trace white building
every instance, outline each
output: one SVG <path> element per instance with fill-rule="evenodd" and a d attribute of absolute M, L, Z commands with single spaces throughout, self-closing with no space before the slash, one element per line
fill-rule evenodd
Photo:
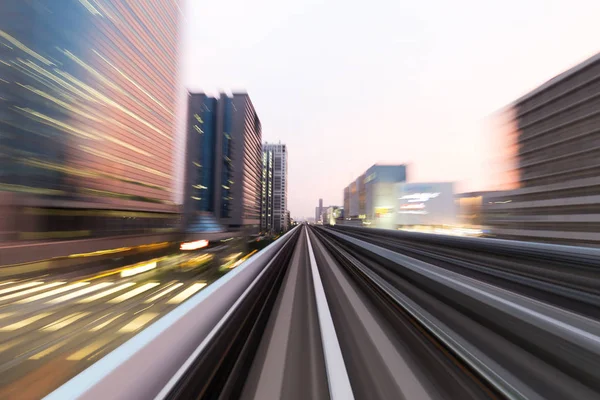
<path fill-rule="evenodd" d="M 432 183 L 405 183 L 397 185 L 396 192 L 397 199 L 396 224 L 399 227 L 426 226 L 434 227 L 453 226 L 457 224 L 457 208 L 454 199 L 454 185 L 450 182 L 434 182 Z"/>
<path fill-rule="evenodd" d="M 372 185 L 370 191 L 369 202 L 370 206 L 367 210 L 366 224 L 375 227 L 387 229 L 404 229 L 437 228 L 453 226 L 457 223 L 456 217 L 457 211 L 454 199 L 454 183 L 446 182 L 420 183 L 397 183 L 379 182 Z"/>
<path fill-rule="evenodd" d="M 288 229 L 289 221 L 287 217 L 287 168 L 288 170 L 287 145 L 279 143 L 277 144 L 264 143 L 262 149 L 261 217 L 261 231 L 280 232 Z"/>

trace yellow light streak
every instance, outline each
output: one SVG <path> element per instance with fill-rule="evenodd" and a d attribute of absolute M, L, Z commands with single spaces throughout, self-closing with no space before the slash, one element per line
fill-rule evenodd
<path fill-rule="evenodd" d="M 43 282 L 28 282 L 23 284 L 8 288 L 7 288 L 0 290 L 0 294 L 7 293 L 18 290 L 23 289 L 34 286 L 43 284 Z"/>
<path fill-rule="evenodd" d="M 74 361 L 78 361 L 83 359 L 87 357 L 98 350 L 103 347 L 111 341 L 111 338 L 102 338 L 95 341 L 81 349 L 72 354 L 67 357 L 67 360 Z"/>
<path fill-rule="evenodd" d="M 127 333 L 134 332 L 141 328 L 147 324 L 160 314 L 153 312 L 149 312 L 141 314 L 120 329 L 119 332 L 123 333 Z"/>
<path fill-rule="evenodd" d="M 93 292 L 105 288 L 114 284 L 111 282 L 104 282 L 97 284 L 72 293 L 67 294 L 51 300 L 48 303 L 54 304 L 63 302 Z"/>
<path fill-rule="evenodd" d="M 30 297 L 19 300 L 17 303 L 27 303 L 35 301 L 42 299 L 74 289 L 76 289 L 80 287 L 85 286 L 89 284 L 89 282 L 79 282 L 60 288 L 56 289 Z"/>
<path fill-rule="evenodd" d="M 9 331 L 13 331 L 27 326 L 52 314 L 52 313 L 48 312 L 46 313 L 41 313 L 28 318 L 3 327 L 0 327 L 0 331 L 4 332 Z"/>
<path fill-rule="evenodd" d="M 123 277 L 128 277 L 132 276 L 155 269 L 157 266 L 157 262 L 155 261 L 153 262 L 152 262 L 136 266 L 132 268 L 129 268 L 121 271 L 120 276 Z"/>
<path fill-rule="evenodd" d="M 104 328 L 116 320 L 123 315 L 125 314 L 123 313 L 121 313 L 117 315 L 104 322 L 103 322 L 96 326 L 95 326 L 89 330 L 92 332 L 96 332 Z"/>
<path fill-rule="evenodd" d="M 55 344 L 29 357 L 30 360 L 38 360 L 50 354 L 55 351 L 61 347 L 65 344 L 66 344 L 66 341 L 62 341 L 60 342 Z"/>
<path fill-rule="evenodd" d="M 47 65 L 54 65 L 53 63 L 36 52 L 32 50 L 16 39 L 4 31 L 0 29 L 0 37 L 2 37 L 8 41 L 12 44 L 43 63 Z"/>
<path fill-rule="evenodd" d="M 158 299 L 175 290 L 183 285 L 183 283 L 176 283 L 170 287 L 160 292 L 146 300 L 144 303 L 151 303 Z"/>
<path fill-rule="evenodd" d="M 127 300 L 155 287 L 159 285 L 161 283 L 155 282 L 151 282 L 153 283 L 147 283 L 140 286 L 115 298 L 110 300 L 109 303 L 119 303 L 123 301 Z"/>
<path fill-rule="evenodd" d="M 182 302 L 200 290 L 207 285 L 205 282 L 198 282 L 193 284 L 189 287 L 168 301 L 167 304 L 178 304 Z"/>
<path fill-rule="evenodd" d="M 65 282 L 52 282 L 54 283 L 49 283 L 45 285 L 35 287 L 30 289 L 0 297 L 0 301 L 7 300 L 14 298 L 19 297 L 33 293 L 48 289 L 57 286 L 65 284 Z"/>
<path fill-rule="evenodd" d="M 69 315 L 58 320 L 41 328 L 40 331 L 57 331 L 69 325 L 86 316 L 90 314 L 90 312 L 78 312 Z"/>
<path fill-rule="evenodd" d="M 110 289 L 94 295 L 80 300 L 79 299 L 78 303 L 89 303 L 107 296 L 124 289 L 132 286 L 136 284 L 132 282 L 129 282 Z"/>

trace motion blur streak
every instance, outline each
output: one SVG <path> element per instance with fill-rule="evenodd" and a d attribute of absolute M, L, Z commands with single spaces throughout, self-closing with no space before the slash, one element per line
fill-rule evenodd
<path fill-rule="evenodd" d="M 49 288 L 65 284 L 65 282 L 53 282 L 44 285 L 35 287 L 24 291 L 20 291 L 12 294 L 1 297 L 0 296 L 0 301 L 5 300 L 7 300 L 15 298 L 45 290 Z"/>
<path fill-rule="evenodd" d="M 122 313 L 117 315 L 116 315 L 106 321 L 101 323 L 89 330 L 92 332 L 96 332 L 106 327 L 119 318 L 123 315 Z"/>
<path fill-rule="evenodd" d="M 122 290 L 132 286 L 136 284 L 132 282 L 129 282 L 110 289 L 89 297 L 80 300 L 79 303 L 87 303 L 95 301 L 101 298 L 105 297 Z"/>
<path fill-rule="evenodd" d="M 30 360 L 39 360 L 50 354 L 66 344 L 66 341 L 62 341 L 45 349 L 29 357 Z"/>
<path fill-rule="evenodd" d="M 223 285 L 232 298 L 214 328 L 202 327 L 208 332 L 184 372 L 180 369 L 163 390 L 171 398 L 193 398 L 201 392 L 228 398 L 330 399 L 336 397 L 335 384 L 345 380 L 338 363 L 342 362 L 348 377 L 343 398 L 378 400 L 401 398 L 412 399 L 541 399 L 597 400 L 600 396 L 600 357 L 598 342 L 600 298 L 597 294 L 600 250 L 543 245 L 356 227 L 300 227 L 270 258 L 251 285 L 241 280 L 236 283 L 246 289 L 241 295 Z M 331 315 L 333 329 L 323 329 L 322 316 Z M 341 357 L 326 349 L 339 342 Z M 580 290 L 568 290 L 575 281 Z"/>
<path fill-rule="evenodd" d="M 188 298 L 201 289 L 206 286 L 206 283 L 202 282 L 203 283 L 195 283 L 191 285 L 191 286 L 172 298 L 166 303 L 170 304 L 176 304 L 180 303 Z"/>
<path fill-rule="evenodd" d="M 91 355 L 98 350 L 109 343 L 111 339 L 109 338 L 102 338 L 95 341 L 83 348 L 73 353 L 66 358 L 67 360 L 74 361 L 81 360 Z"/>
<path fill-rule="evenodd" d="M 16 303 L 27 303 L 35 301 L 49 297 L 74 289 L 84 286 L 88 285 L 90 282 L 79 282 L 67 286 L 44 293 L 43 293 L 30 297 L 20 300 Z"/>
<path fill-rule="evenodd" d="M 8 288 L 0 290 L 0 294 L 8 293 L 30 287 L 43 284 L 43 282 L 30 282 Z"/>
<path fill-rule="evenodd" d="M 153 288 L 154 287 L 159 285 L 158 281 L 151 283 L 147 283 L 140 286 L 122 295 L 110 300 L 109 303 L 119 303 L 123 301 L 127 300 Z"/>
<path fill-rule="evenodd" d="M 141 314 L 121 328 L 118 332 L 132 332 L 136 331 L 144 326 L 149 322 L 158 316 L 158 313 L 149 312 Z"/>
<path fill-rule="evenodd" d="M 120 272 L 121 277 L 127 277 L 139 274 L 153 269 L 157 267 L 157 262 L 151 262 L 149 263 L 137 266 L 133 268 L 127 269 L 124 270 Z"/>
<path fill-rule="evenodd" d="M 208 246 L 209 244 L 208 240 L 199 240 L 194 242 L 182 243 L 180 246 L 180 250 L 195 250 L 203 248 Z"/>
<path fill-rule="evenodd" d="M 15 323 L 6 326 L 0 327 L 0 331 L 13 331 L 27 326 L 31 324 L 52 314 L 52 313 L 47 312 L 45 313 L 41 313 Z"/>
<path fill-rule="evenodd" d="M 1 313 L 0 316 L 0 320 L 4 318 L 9 317 L 15 314 L 14 312 L 11 312 L 7 313 Z"/>
<path fill-rule="evenodd" d="M 90 293 L 104 288 L 114 284 L 111 282 L 103 282 L 81 290 L 50 300 L 49 302 L 54 304 L 59 303 Z"/>
<path fill-rule="evenodd" d="M 146 303 L 151 303 L 164 296 L 173 291 L 177 289 L 183 285 L 183 283 L 177 283 L 175 284 L 174 284 L 170 287 L 164 290 L 149 298 L 144 302 Z"/>
<path fill-rule="evenodd" d="M 48 325 L 44 326 L 41 330 L 46 331 L 56 331 L 61 329 L 88 315 L 91 314 L 88 312 L 78 312 L 62 318 Z"/>

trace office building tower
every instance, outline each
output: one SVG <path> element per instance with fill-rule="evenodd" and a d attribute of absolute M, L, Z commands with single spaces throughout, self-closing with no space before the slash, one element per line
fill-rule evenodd
<path fill-rule="evenodd" d="M 187 138 L 185 172 L 184 208 L 188 229 L 204 231 L 218 230 L 222 227 L 239 228 L 258 231 L 260 221 L 259 216 L 261 200 L 261 125 L 248 95 L 244 93 L 236 93 L 231 96 L 224 94 L 214 97 L 201 93 L 192 93 L 189 97 Z"/>
<path fill-rule="evenodd" d="M 517 100 L 508 107 L 507 115 L 513 115 L 516 143 L 517 188 L 494 193 L 484 205 L 484 224 L 489 226 L 493 236 L 523 240 L 530 240 L 569 244 L 600 245 L 600 147 L 600 117 L 597 100 L 600 95 L 600 53 L 559 75 Z"/>
<path fill-rule="evenodd" d="M 284 222 L 287 227 L 286 229 L 290 229 L 292 226 L 294 222 L 291 216 L 291 214 L 289 210 L 286 210 L 285 215 L 285 222 Z"/>
<path fill-rule="evenodd" d="M 184 208 L 189 228 L 195 230 L 219 230 L 219 225 L 232 228 L 242 228 L 258 232 L 260 223 L 261 185 L 261 124 L 247 93 L 235 93 L 230 96 L 223 93 L 214 98 L 203 93 L 192 93 L 189 97 L 186 169 L 184 197 Z"/>
<path fill-rule="evenodd" d="M 357 180 L 350 183 L 349 188 L 350 193 L 349 204 L 349 216 L 358 218 L 360 213 L 359 212 L 359 196 Z"/>
<path fill-rule="evenodd" d="M 43 238 L 42 232 L 61 238 L 111 234 L 122 234 L 168 228 L 169 213 L 175 213 L 173 176 L 175 148 L 179 14 L 177 1 L 125 2 L 112 0 L 78 1 L 73 0 L 39 1 L 3 0 L 0 5 L 0 190 L 20 204 L 26 204 L 28 214 L 17 217 L 20 233 L 27 237 Z"/>
<path fill-rule="evenodd" d="M 185 228 L 189 231 L 220 231 L 224 229 L 218 220 L 227 216 L 230 208 L 230 197 L 227 192 L 223 195 L 223 186 L 230 187 L 232 181 L 231 148 L 230 137 L 225 135 L 223 128 L 225 116 L 225 109 L 230 107 L 231 102 L 208 96 L 203 93 L 190 93 L 188 99 L 185 175 L 184 180 L 184 214 Z"/>
<path fill-rule="evenodd" d="M 344 189 L 344 217 L 347 219 L 360 219 L 368 223 L 375 219 L 377 212 L 376 208 L 380 207 L 380 199 L 388 199 L 393 191 L 394 185 L 406 181 L 406 165 L 382 165 L 376 164 L 372 166 Z M 393 208 L 392 203 L 388 207 Z"/>
<path fill-rule="evenodd" d="M 323 205 L 323 200 L 321 197 L 319 200 L 319 204 L 315 209 L 315 219 L 316 223 L 322 222 L 322 214 L 324 210 Z"/>
<path fill-rule="evenodd" d="M 280 232 L 287 230 L 289 226 L 289 221 L 286 216 L 287 210 L 287 145 L 279 143 L 277 144 L 264 143 L 262 147 L 262 176 L 261 199 L 261 231 Z"/>
<path fill-rule="evenodd" d="M 343 201 L 343 209 L 345 210 L 345 214 L 344 217 L 347 217 L 348 214 L 350 209 L 350 186 L 348 186 L 344 188 Z"/>
<path fill-rule="evenodd" d="M 261 192 L 261 232 L 271 232 L 273 229 L 273 167 L 274 159 L 273 152 L 265 149 L 265 145 L 263 145 L 262 158 L 262 169 Z"/>
<path fill-rule="evenodd" d="M 262 133 L 261 122 L 249 97 L 246 93 L 234 93 L 232 97 L 232 126 L 231 135 L 233 146 L 233 179 L 234 183 L 230 190 L 233 201 L 232 209 L 227 220 L 228 224 L 233 227 L 243 227 L 255 231 L 260 230 L 260 210 Z"/>

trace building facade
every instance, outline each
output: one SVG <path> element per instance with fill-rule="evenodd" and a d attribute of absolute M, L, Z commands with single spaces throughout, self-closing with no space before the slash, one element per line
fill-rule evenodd
<path fill-rule="evenodd" d="M 263 144 L 262 161 L 261 199 L 261 232 L 271 232 L 273 229 L 273 196 L 274 198 L 273 189 L 273 176 L 274 156 L 272 152 L 265 150 L 265 146 Z"/>
<path fill-rule="evenodd" d="M 261 125 L 247 93 L 240 93 L 230 96 L 223 94 L 214 97 L 201 93 L 190 93 L 188 100 L 188 117 L 184 193 L 184 209 L 188 229 L 197 230 L 220 230 L 224 227 L 259 230 L 260 193 L 261 171 L 261 148 L 257 146 L 261 139 Z"/>
<path fill-rule="evenodd" d="M 344 188 L 343 201 L 344 217 L 347 217 L 349 213 L 350 207 L 350 186 L 348 186 Z"/>
<path fill-rule="evenodd" d="M 232 199 L 232 207 L 228 218 L 222 218 L 223 222 L 234 228 L 241 227 L 253 231 L 260 231 L 260 202 L 262 167 L 262 128 L 260 120 L 247 93 L 234 93 L 231 98 L 232 102 L 232 123 L 230 136 L 232 140 L 233 184 L 230 189 L 222 188 L 230 191 Z"/>
<path fill-rule="evenodd" d="M 375 164 L 362 174 L 354 181 L 349 184 L 344 190 L 344 216 L 346 220 L 359 219 L 365 222 L 367 225 L 374 221 L 377 213 L 376 207 L 382 207 L 379 203 L 378 198 L 390 199 L 389 194 L 393 192 L 393 185 L 397 183 L 401 183 L 406 181 L 406 165 L 381 165 Z M 392 203 L 387 208 L 393 208 Z"/>
<path fill-rule="evenodd" d="M 315 223 L 319 223 L 320 222 L 322 223 L 323 204 L 323 200 L 321 197 L 319 200 L 319 204 L 315 209 Z"/>
<path fill-rule="evenodd" d="M 127 3 L 115 0 L 97 0 L 92 3 L 73 0 L 39 1 L 3 0 L 0 5 L 0 132 L 0 188 L 19 204 L 18 230 L 22 238 L 62 238 L 131 233 L 172 228 L 172 217 L 176 211 L 173 174 L 174 170 L 179 28 L 178 1 Z"/>
<path fill-rule="evenodd" d="M 289 219 L 287 216 L 287 199 L 288 185 L 287 187 L 288 158 L 287 145 L 279 143 L 277 144 L 264 143 L 262 149 L 262 176 L 261 199 L 261 231 L 278 232 L 286 231 L 289 227 Z"/>
<path fill-rule="evenodd" d="M 590 59 L 559 75 L 516 101 L 509 107 L 514 118 L 513 126 L 517 128 L 517 189 L 498 192 L 484 204 L 484 224 L 490 226 L 490 234 L 500 237 L 570 244 L 600 245 L 600 117 L 598 110 L 600 94 L 600 53 Z"/>

